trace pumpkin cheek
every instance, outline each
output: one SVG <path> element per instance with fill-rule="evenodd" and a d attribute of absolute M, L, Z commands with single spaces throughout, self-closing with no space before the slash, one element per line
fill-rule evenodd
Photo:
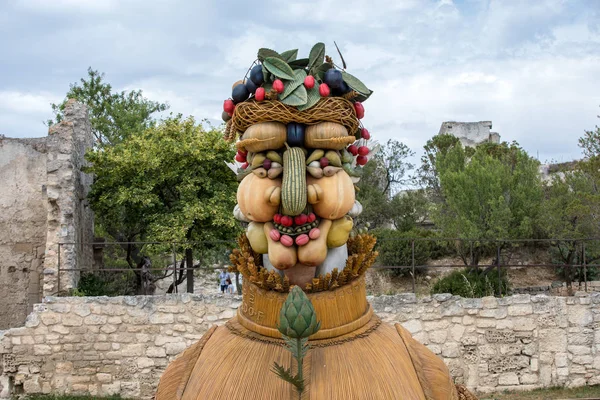
<path fill-rule="evenodd" d="M 307 185 L 320 188 L 322 192 L 317 196 L 318 200 L 314 203 L 310 201 L 311 197 L 309 192 L 309 202 L 311 202 L 315 214 L 324 219 L 336 220 L 347 214 L 353 207 L 355 200 L 355 194 L 353 182 L 347 173 L 343 171 L 340 171 L 334 175 L 329 177 L 323 177 L 318 179 L 311 176 L 307 176 Z"/>

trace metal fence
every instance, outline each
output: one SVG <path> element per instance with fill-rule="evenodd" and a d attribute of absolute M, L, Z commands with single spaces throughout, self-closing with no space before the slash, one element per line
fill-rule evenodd
<path fill-rule="evenodd" d="M 502 288 L 502 274 L 512 268 L 559 268 L 568 287 L 573 282 L 583 283 L 583 290 L 587 291 L 590 272 L 593 278 L 600 275 L 600 238 L 564 239 L 485 240 L 479 239 L 447 238 L 384 238 L 378 238 L 376 248 L 380 253 L 379 261 L 372 268 L 376 270 L 405 270 L 412 281 L 412 293 L 417 291 L 417 275 L 425 270 L 441 268 L 470 269 L 482 269 L 487 274 L 496 273 L 498 278 L 497 296 L 509 294 Z M 59 290 L 72 285 L 63 283 L 65 279 L 78 280 L 80 274 L 98 276 L 129 275 L 130 280 L 137 280 L 136 292 L 131 288 L 115 294 L 152 294 L 151 288 L 145 286 L 144 282 L 161 280 L 170 283 L 174 292 L 180 290 L 179 286 L 186 282 L 186 292 L 194 292 L 194 271 L 200 269 L 211 271 L 221 269 L 229 265 L 229 251 L 237 246 L 236 240 L 187 243 L 163 242 L 117 242 L 61 243 L 58 248 L 58 280 L 59 294 L 71 294 L 66 290 Z M 70 247 L 84 249 L 91 246 L 93 257 L 80 266 L 66 265 L 61 256 Z M 545 253 L 549 262 L 523 264 L 511 262 L 520 247 Z M 451 259 L 461 258 L 461 263 L 450 262 L 432 265 L 428 263 L 433 258 Z"/>

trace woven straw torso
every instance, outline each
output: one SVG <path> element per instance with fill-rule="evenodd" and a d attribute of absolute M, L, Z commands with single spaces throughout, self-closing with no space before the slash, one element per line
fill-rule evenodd
<path fill-rule="evenodd" d="M 411 337 L 410 333 L 398 324 L 394 327 L 381 322 L 374 314 L 366 299 L 364 279 L 361 279 L 332 291 L 308 294 L 322 323 L 322 329 L 308 341 L 311 347 L 304 362 L 304 375 L 307 388 L 300 399 L 323 400 L 394 399 L 459 400 L 459 395 L 442 360 Z M 222 399 L 233 400 L 251 399 L 298 400 L 298 394 L 292 386 L 275 375 L 271 370 L 274 362 L 287 366 L 295 366 L 291 354 L 285 348 L 276 327 L 279 310 L 287 295 L 261 289 L 251 284 L 244 286 L 243 304 L 238 310 L 238 315 L 224 326 L 211 328 L 198 343 L 189 348 L 169 365 L 159 384 L 156 400 L 189 400 Z M 460 398 L 466 398 L 464 388 Z"/>

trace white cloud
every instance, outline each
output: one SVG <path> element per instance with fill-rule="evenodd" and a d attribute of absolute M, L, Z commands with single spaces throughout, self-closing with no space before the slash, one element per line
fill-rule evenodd
<path fill-rule="evenodd" d="M 29 115 L 32 114 L 47 114 L 51 103 L 58 103 L 61 99 L 53 94 L 44 92 L 38 93 L 30 93 L 15 91 L 0 91 L 0 113 L 13 113 Z"/>
<path fill-rule="evenodd" d="M 117 4 L 117 0 L 18 0 L 18 5 L 24 8 L 38 12 L 60 12 L 64 11 L 77 12 L 82 12 L 105 13 L 113 10 Z"/>

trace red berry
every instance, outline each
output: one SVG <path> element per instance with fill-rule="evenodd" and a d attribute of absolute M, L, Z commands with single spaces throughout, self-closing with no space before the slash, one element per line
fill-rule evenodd
<path fill-rule="evenodd" d="M 246 150 L 242 149 L 238 149 L 237 152 L 238 154 L 242 154 L 242 155 L 246 156 L 248 152 Z"/>
<path fill-rule="evenodd" d="M 355 145 L 351 145 L 346 149 L 354 156 L 358 155 L 358 147 Z"/>
<path fill-rule="evenodd" d="M 224 111 L 230 115 L 233 114 L 235 106 L 235 105 L 233 101 L 234 100 L 228 99 L 224 101 L 223 107 Z"/>
<path fill-rule="evenodd" d="M 276 79 L 273 83 L 273 89 L 279 93 L 282 93 L 284 90 L 284 85 L 282 81 L 278 79 Z"/>
<path fill-rule="evenodd" d="M 235 160 L 242 163 L 246 162 L 246 156 L 239 153 L 237 153 L 235 157 Z"/>
<path fill-rule="evenodd" d="M 319 93 L 321 97 L 327 97 L 330 95 L 330 91 L 329 86 L 325 83 L 323 83 L 319 85 Z"/>
<path fill-rule="evenodd" d="M 362 103 L 358 102 L 355 102 L 354 105 L 356 114 L 358 119 L 362 119 L 364 117 L 365 111 L 364 107 L 363 107 Z"/>
<path fill-rule="evenodd" d="M 369 152 L 369 148 L 366 146 L 362 146 L 358 148 L 358 154 L 361 156 L 367 156 Z"/>
<path fill-rule="evenodd" d="M 273 218 L 273 221 L 278 224 L 281 224 L 281 220 L 282 216 L 281 214 L 275 214 Z"/>
<path fill-rule="evenodd" d="M 286 226 L 284 227 L 289 227 L 293 225 L 293 221 L 292 217 L 288 216 L 282 216 L 281 219 L 281 225 Z"/>
<path fill-rule="evenodd" d="M 308 216 L 305 214 L 301 214 L 297 216 L 294 219 L 295 224 L 299 226 L 306 224 L 308 220 Z"/>
<path fill-rule="evenodd" d="M 365 128 L 364 127 L 361 131 L 361 137 L 366 140 L 369 140 L 371 136 L 370 135 L 369 131 Z"/>
<path fill-rule="evenodd" d="M 316 219 L 316 215 L 314 213 L 310 213 L 307 218 L 307 222 L 310 223 L 314 222 Z"/>
<path fill-rule="evenodd" d="M 315 80 L 313 76 L 310 75 L 306 77 L 304 81 L 304 86 L 309 89 L 311 89 L 313 88 L 315 84 Z"/>
<path fill-rule="evenodd" d="M 326 157 L 322 157 L 319 161 L 321 168 L 323 168 L 329 165 L 329 161 Z"/>
<path fill-rule="evenodd" d="M 265 98 L 265 89 L 261 87 L 259 87 L 258 89 L 257 87 L 255 94 L 255 98 L 258 102 L 262 102 Z"/>
<path fill-rule="evenodd" d="M 244 162 L 241 167 L 243 169 L 247 169 L 249 165 L 249 164 L 248 162 Z"/>
<path fill-rule="evenodd" d="M 273 162 L 269 159 L 265 159 L 263 162 L 263 168 L 266 168 L 264 169 L 269 170 L 271 167 L 271 163 Z"/>
<path fill-rule="evenodd" d="M 368 160 L 366 156 L 359 155 L 357 158 L 357 164 L 363 166 L 368 162 Z"/>

